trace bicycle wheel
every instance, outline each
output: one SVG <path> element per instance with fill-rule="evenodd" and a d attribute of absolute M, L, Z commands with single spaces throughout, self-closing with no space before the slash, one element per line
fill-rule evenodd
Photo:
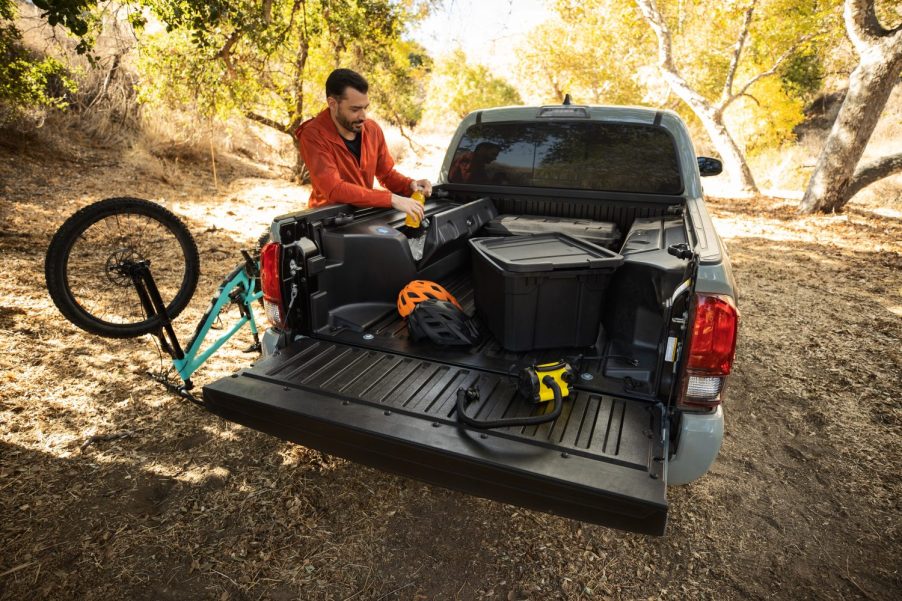
<path fill-rule="evenodd" d="M 171 320 L 185 308 L 193 295 L 199 276 L 199 254 L 193 238 L 184 223 L 172 213 L 158 204 L 135 198 L 112 198 L 97 202 L 78 211 L 61 226 L 49 245 L 45 261 L 45 278 L 50 296 L 63 315 L 75 325 L 91 333 L 112 338 L 126 338 L 138 336 L 156 330 L 160 325 L 160 317 L 148 318 L 128 271 L 138 261 L 147 261 Z"/>

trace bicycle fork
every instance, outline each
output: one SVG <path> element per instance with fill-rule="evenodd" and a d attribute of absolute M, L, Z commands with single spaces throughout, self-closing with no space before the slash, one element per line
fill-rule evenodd
<path fill-rule="evenodd" d="M 180 345 L 155 282 L 150 272 L 148 262 L 142 260 L 131 265 L 128 271 L 148 319 L 159 317 L 161 324 L 160 328 L 154 333 L 159 339 L 164 350 L 176 360 L 184 358 L 184 353 Z"/>
<path fill-rule="evenodd" d="M 183 360 L 185 355 L 179 342 L 154 279 L 150 271 L 148 262 L 144 260 L 125 266 L 141 302 L 143 310 L 148 318 L 160 317 L 160 328 L 151 333 L 160 341 L 161 348 L 165 351 L 176 361 Z M 184 379 L 184 384 L 180 386 L 173 383 L 163 374 L 148 373 L 148 375 L 171 391 L 197 404 L 203 405 L 203 402 L 196 398 L 190 391 L 194 387 L 190 378 Z"/>

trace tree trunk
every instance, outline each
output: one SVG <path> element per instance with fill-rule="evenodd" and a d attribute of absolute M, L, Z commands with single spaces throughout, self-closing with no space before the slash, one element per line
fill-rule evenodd
<path fill-rule="evenodd" d="M 848 92 L 811 177 L 799 210 L 804 213 L 841 211 L 851 198 L 854 172 L 899 75 L 901 61 L 897 58 L 894 65 L 880 56 L 875 56 L 866 61 L 864 57 L 850 77 Z"/>
<path fill-rule="evenodd" d="M 300 151 L 299 140 L 295 133 L 302 120 L 297 116 L 294 121 L 287 126 L 266 117 L 253 112 L 246 112 L 245 117 L 290 136 L 296 151 L 296 161 L 292 171 L 292 180 L 298 183 L 305 184 L 310 182 L 309 172 L 301 156 Z"/>
<path fill-rule="evenodd" d="M 727 173 L 734 186 L 745 192 L 757 193 L 757 187 L 743 154 L 728 131 L 723 120 L 723 109 L 732 98 L 728 98 L 718 107 L 692 88 L 689 84 L 679 73 L 674 63 L 673 58 L 670 32 L 654 0 L 635 0 L 646 21 L 655 33 L 658 43 L 658 66 L 661 70 L 663 77 L 673 92 L 690 107 L 693 112 L 698 116 L 716 149 L 720 155 Z M 741 43 L 737 48 L 737 56 L 742 47 Z M 744 27 L 749 26 L 747 17 Z"/>
<path fill-rule="evenodd" d="M 844 15 L 847 31 L 860 57 L 860 62 L 851 75 L 847 94 L 819 158 L 799 208 L 802 213 L 841 211 L 855 192 L 874 180 L 874 170 L 854 171 L 902 69 L 902 25 L 891 31 L 883 30 L 876 19 L 873 0 L 846 0 Z"/>
<path fill-rule="evenodd" d="M 720 157 L 734 187 L 748 193 L 757 193 L 758 189 L 744 156 L 727 129 L 723 121 L 722 113 L 717 112 L 712 115 L 704 113 L 699 110 L 694 110 L 702 123 Z"/>
<path fill-rule="evenodd" d="M 301 184 L 310 184 L 310 173 L 304 161 L 300 152 L 300 145 L 298 137 L 292 134 L 292 138 L 296 151 L 296 161 L 293 170 L 293 182 Z"/>
<path fill-rule="evenodd" d="M 690 107 L 699 119 L 721 159 L 725 170 L 734 186 L 744 192 L 751 193 L 758 193 L 757 186 L 743 154 L 727 129 L 723 120 L 723 112 L 715 109 L 706 99 L 692 89 L 681 79 L 665 72 L 665 78 L 674 93 Z"/>

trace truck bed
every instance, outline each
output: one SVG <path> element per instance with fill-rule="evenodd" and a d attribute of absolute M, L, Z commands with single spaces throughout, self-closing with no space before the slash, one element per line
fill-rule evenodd
<path fill-rule="evenodd" d="M 482 431 L 459 424 L 454 413 L 457 388 L 478 384 L 481 399 L 468 407 L 468 414 L 490 419 L 528 415 L 544 411 L 524 401 L 516 392 L 516 380 L 506 373 L 335 341 L 304 338 L 251 367 L 204 387 L 204 398 L 209 407 L 223 417 L 292 441 L 368 465 L 481 496 L 587 521 L 652 534 L 663 534 L 667 510 L 665 486 L 667 431 L 657 419 L 654 405 L 586 390 L 573 390 L 556 421 L 537 426 Z M 384 323 L 381 332 L 399 331 L 397 322 Z"/>
<path fill-rule="evenodd" d="M 602 359 L 592 355 L 593 350 L 584 348 L 547 349 L 525 352 L 514 352 L 504 349 L 485 327 L 481 327 L 482 340 L 471 348 L 443 348 L 428 342 L 414 342 L 409 337 L 406 323 L 393 304 L 389 304 L 374 318 L 358 327 L 326 327 L 317 332 L 317 338 L 388 352 L 403 354 L 464 367 L 514 374 L 523 366 L 566 360 L 581 374 L 580 384 L 582 388 L 601 394 L 621 395 L 627 391 L 631 397 L 653 399 L 646 389 L 637 387 L 628 391 L 624 390 L 624 375 L 631 375 L 635 381 L 649 381 L 659 359 L 654 349 L 632 348 L 629 354 L 639 363 L 633 366 L 624 361 L 624 357 L 613 350 L 610 358 Z M 458 301 L 467 315 L 475 315 L 472 272 L 466 267 L 439 281 Z M 615 378 L 605 378 L 605 371 L 617 373 Z"/>

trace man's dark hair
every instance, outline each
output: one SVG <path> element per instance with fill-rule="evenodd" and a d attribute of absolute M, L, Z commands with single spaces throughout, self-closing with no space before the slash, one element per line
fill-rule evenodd
<path fill-rule="evenodd" d="M 346 88 L 351 87 L 363 94 L 366 94 L 368 90 L 368 82 L 364 77 L 352 70 L 343 68 L 333 70 L 326 80 L 326 93 L 327 97 L 335 97 L 339 98 L 343 97 Z"/>
<path fill-rule="evenodd" d="M 491 142 L 481 142 L 474 148 L 474 152 L 487 151 L 497 151 L 499 154 L 502 149 L 501 145 Z"/>

